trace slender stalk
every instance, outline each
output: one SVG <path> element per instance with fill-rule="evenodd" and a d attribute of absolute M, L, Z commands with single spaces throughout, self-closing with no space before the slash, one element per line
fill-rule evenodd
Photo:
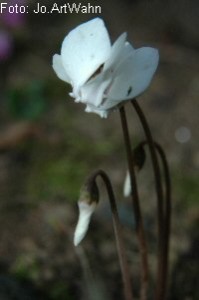
<path fill-rule="evenodd" d="M 158 300 L 164 300 L 165 298 L 165 284 L 164 263 L 164 257 L 165 253 L 164 249 L 165 239 L 164 230 L 165 232 L 164 226 L 163 203 L 163 194 L 160 169 L 158 161 L 156 154 L 155 147 L 151 132 L 144 114 L 141 109 L 136 100 L 137 99 L 135 99 L 131 101 L 131 102 L 139 117 L 141 123 L 143 127 L 149 147 L 154 173 L 154 174 L 157 196 L 158 221 L 158 260 L 157 275 L 157 279 L 156 283 L 157 283 L 155 295 L 155 299 Z"/>
<path fill-rule="evenodd" d="M 136 231 L 139 243 L 139 247 L 141 255 L 142 270 L 141 277 L 142 275 L 141 282 L 141 286 L 140 299 L 142 300 L 146 300 L 147 298 L 148 282 L 148 265 L 147 248 L 145 236 L 143 223 L 142 216 L 140 208 L 138 191 L 137 186 L 136 178 L 134 169 L 134 165 L 132 152 L 129 134 L 128 128 L 125 111 L 124 107 L 120 107 L 120 115 L 122 126 L 127 157 L 131 183 L 132 189 L 132 201 L 135 217 L 136 227 Z"/>
<path fill-rule="evenodd" d="M 167 160 L 164 151 L 160 145 L 156 142 L 154 142 L 154 145 L 156 150 L 160 157 L 162 163 L 164 176 L 165 187 L 165 191 L 163 207 L 164 215 L 164 238 L 165 236 L 163 250 L 164 251 L 163 258 L 164 258 L 163 263 L 163 270 L 162 270 L 165 277 L 164 278 L 164 282 L 165 298 L 166 296 L 167 285 L 168 269 L 169 248 L 170 227 L 171 219 L 171 189 L 170 174 Z M 145 141 L 140 143 L 137 147 L 148 145 L 148 141 Z"/>
<path fill-rule="evenodd" d="M 165 186 L 166 190 L 165 191 L 165 198 L 164 217 L 164 228 L 165 232 L 164 233 L 165 237 L 164 250 L 164 256 L 163 273 L 165 274 L 164 283 L 164 287 L 166 292 L 167 283 L 168 271 L 169 248 L 169 246 L 170 228 L 171 220 L 171 185 L 170 178 L 169 169 L 167 161 L 166 156 L 162 148 L 159 144 L 155 143 L 155 146 L 158 152 L 162 162 L 164 172 Z"/>
<path fill-rule="evenodd" d="M 132 286 L 130 276 L 126 255 L 124 247 L 124 244 L 122 236 L 121 227 L 118 213 L 117 206 L 112 186 L 109 178 L 106 173 L 102 170 L 97 170 L 99 171 L 94 172 L 89 179 L 92 185 L 92 181 L 96 179 L 97 176 L 100 176 L 105 184 L 109 198 L 112 216 L 113 222 L 114 231 L 116 240 L 117 249 L 120 265 L 122 276 L 124 287 L 124 291 L 125 299 L 128 300 L 133 300 Z"/>

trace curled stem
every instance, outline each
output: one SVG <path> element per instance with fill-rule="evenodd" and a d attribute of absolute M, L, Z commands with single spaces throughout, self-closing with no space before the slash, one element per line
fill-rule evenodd
<path fill-rule="evenodd" d="M 131 102 L 139 118 L 145 133 L 151 157 L 153 167 L 155 182 L 157 197 L 158 222 L 158 255 L 157 278 L 156 283 L 155 300 L 165 300 L 166 291 L 165 284 L 166 280 L 165 267 L 165 246 L 167 237 L 165 235 L 165 225 L 163 207 L 163 192 L 161 178 L 161 174 L 159 165 L 156 153 L 155 144 L 153 140 L 151 132 L 148 124 L 144 114 L 141 109 L 136 100 L 134 98 Z M 169 227 L 168 223 L 166 227 Z"/>
<path fill-rule="evenodd" d="M 111 183 L 111 182 L 107 174 L 102 170 L 97 170 L 99 171 L 96 171 L 92 174 L 91 175 L 88 180 L 89 184 L 92 184 L 96 179 L 99 175 L 101 177 L 106 187 L 109 199 L 111 210 L 113 222 L 114 231 L 116 240 L 117 249 L 120 265 L 122 276 L 124 287 L 124 291 L 125 299 L 128 300 L 133 300 L 133 296 L 130 277 L 130 274 L 127 261 L 122 235 L 120 222 L 115 197 Z"/>
<path fill-rule="evenodd" d="M 147 298 L 148 282 L 148 265 L 147 248 L 145 236 L 142 216 L 139 202 L 139 198 L 136 179 L 134 167 L 133 155 L 132 152 L 130 140 L 128 128 L 125 111 L 124 107 L 120 107 L 120 115 L 122 126 L 124 139 L 126 150 L 129 171 L 132 189 L 132 202 L 134 211 L 136 226 L 136 231 L 138 239 L 140 252 L 141 254 L 142 271 L 141 276 L 142 276 L 141 281 L 141 286 L 140 299 L 142 300 L 146 300 Z"/>

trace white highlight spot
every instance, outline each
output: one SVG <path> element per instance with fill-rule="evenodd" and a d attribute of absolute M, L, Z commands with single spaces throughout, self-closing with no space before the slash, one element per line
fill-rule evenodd
<path fill-rule="evenodd" d="M 191 136 L 191 132 L 190 129 L 184 126 L 182 126 L 178 128 L 175 132 L 175 136 L 176 140 L 180 143 L 186 143 L 190 140 Z"/>

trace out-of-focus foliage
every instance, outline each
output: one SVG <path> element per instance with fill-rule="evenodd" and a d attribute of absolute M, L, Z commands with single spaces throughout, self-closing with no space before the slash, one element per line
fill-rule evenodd
<path fill-rule="evenodd" d="M 19 86 L 11 88 L 8 92 L 8 98 L 7 103 L 8 109 L 12 116 L 16 118 L 16 119 L 35 120 L 39 118 L 45 110 L 46 108 L 46 101 L 44 95 L 44 84 L 41 82 L 35 81 L 28 83 L 28 86 Z"/>

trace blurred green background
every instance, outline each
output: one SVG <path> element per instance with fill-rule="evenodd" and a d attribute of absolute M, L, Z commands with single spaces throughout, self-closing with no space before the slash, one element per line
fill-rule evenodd
<path fill-rule="evenodd" d="M 101 168 L 107 171 L 111 178 L 117 196 L 121 218 L 124 225 L 124 233 L 129 261 L 132 267 L 136 294 L 139 280 L 139 259 L 136 239 L 134 231 L 134 222 L 129 199 L 124 199 L 122 193 L 127 166 L 119 115 L 116 111 L 110 115 L 108 119 L 102 119 L 97 115 L 84 113 L 84 105 L 74 103 L 73 99 L 69 97 L 70 87 L 58 79 L 51 66 L 53 54 L 60 53 L 61 42 L 66 34 L 80 23 L 94 18 L 96 14 L 57 14 L 34 14 L 35 1 L 11 1 L 7 4 L 19 3 L 29 6 L 27 14 L 0 14 L 0 299 L 41 299 L 64 300 L 87 299 L 122 299 L 122 287 L 108 202 L 102 186 L 101 199 L 98 209 L 93 218 L 89 232 L 80 249 L 76 250 L 72 243 L 73 233 L 78 216 L 77 205 L 79 190 L 86 177 L 95 169 Z M 93 1 L 89 4 L 101 6 L 102 13 L 97 15 L 104 19 L 113 42 L 122 32 L 127 31 L 129 40 L 136 49 L 146 45 L 160 49 L 160 64 L 150 87 L 138 100 L 148 119 L 155 140 L 161 144 L 167 154 L 172 176 L 173 198 L 172 231 L 170 253 L 169 299 L 192 300 L 199 299 L 199 288 L 196 281 L 199 276 L 199 236 L 198 232 L 199 216 L 198 206 L 199 188 L 199 151 L 198 147 L 199 133 L 199 122 L 198 118 L 199 106 L 199 2 L 195 0 L 157 1 L 127 0 Z M 156 263 L 156 207 L 150 161 L 148 157 L 146 166 L 138 176 L 139 190 L 149 243 L 150 265 L 153 282 Z M 131 106 L 126 105 L 133 146 L 145 138 L 137 117 Z M 50 8 L 56 1 L 39 1 Z M 61 0 L 56 2 L 60 6 L 67 2 Z M 88 1 L 81 1 L 82 5 L 88 5 Z"/>

